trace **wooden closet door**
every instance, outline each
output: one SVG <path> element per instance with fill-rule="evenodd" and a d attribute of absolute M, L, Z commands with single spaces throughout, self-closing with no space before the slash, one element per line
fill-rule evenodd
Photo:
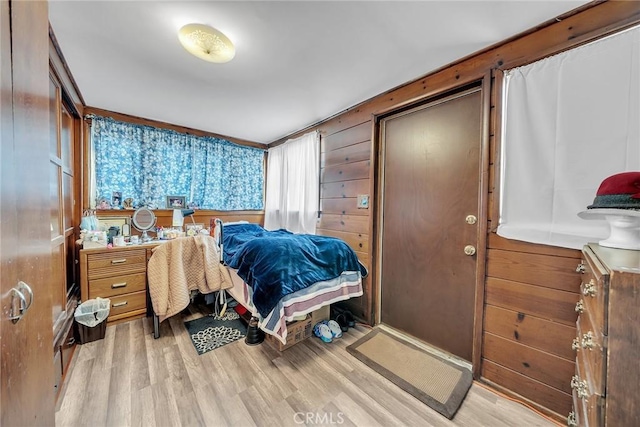
<path fill-rule="evenodd" d="M 48 58 L 48 9 L 46 1 L 12 1 L 0 0 L 0 54 L 2 58 L 0 72 L 0 134 L 2 142 L 0 152 L 0 216 L 0 253 L 1 257 L 0 320 L 0 426 L 54 426 L 54 384 L 53 369 L 52 304 L 49 290 L 53 283 L 50 273 L 49 175 Z M 9 319 L 14 291 L 20 281 L 27 283 L 33 291 L 32 304 L 22 319 L 15 324 Z M 27 288 L 20 287 L 28 299 Z"/>
<path fill-rule="evenodd" d="M 480 89 L 473 90 L 396 114 L 381 121 L 381 136 L 383 156 L 381 232 L 380 321 L 468 361 L 472 361 L 476 273 L 477 256 L 465 254 L 465 246 L 477 246 L 477 224 L 468 224 L 465 219 L 469 215 L 479 216 L 482 98 Z"/>

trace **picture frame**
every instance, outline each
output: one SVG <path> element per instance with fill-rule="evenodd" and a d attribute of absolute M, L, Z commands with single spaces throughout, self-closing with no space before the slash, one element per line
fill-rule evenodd
<path fill-rule="evenodd" d="M 114 209 L 120 209 L 121 205 L 123 201 L 122 196 L 122 192 L 118 191 L 114 191 L 112 194 L 111 207 Z"/>
<path fill-rule="evenodd" d="M 186 234 L 188 236 L 193 236 L 197 235 L 201 232 L 200 231 L 204 229 L 204 224 L 202 223 L 187 223 L 185 224 Z"/>
<path fill-rule="evenodd" d="M 166 196 L 166 208 L 169 209 L 184 209 L 185 207 L 186 197 L 184 196 Z"/>
<path fill-rule="evenodd" d="M 117 217 L 112 216 L 108 216 L 103 217 L 97 216 L 98 226 L 98 230 L 103 231 L 108 231 L 110 227 L 115 226 L 119 228 L 121 235 L 126 236 L 130 235 L 131 223 L 131 217 L 127 216 Z"/>

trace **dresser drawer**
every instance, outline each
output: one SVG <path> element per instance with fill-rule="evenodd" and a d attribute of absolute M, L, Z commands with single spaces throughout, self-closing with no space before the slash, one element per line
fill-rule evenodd
<path fill-rule="evenodd" d="M 109 317 L 115 316 L 132 311 L 142 309 L 146 309 L 146 291 L 142 291 L 133 293 L 110 297 L 111 305 Z"/>
<path fill-rule="evenodd" d="M 599 426 L 603 425 L 604 411 L 603 413 L 605 399 L 601 396 L 592 392 L 588 386 L 588 382 L 584 379 L 586 374 L 582 371 L 582 367 L 578 362 L 576 365 L 576 374 L 573 378 L 571 383 L 574 403 L 574 410 L 576 417 L 579 421 L 578 425 L 583 426 Z"/>
<path fill-rule="evenodd" d="M 127 275 L 122 275 L 100 279 L 94 279 L 89 281 L 89 298 L 97 298 L 95 297 L 109 298 L 118 295 L 140 291 L 144 291 L 146 288 L 146 274 L 144 272 Z"/>
<path fill-rule="evenodd" d="M 145 249 L 136 249 L 134 250 L 107 252 L 87 255 L 88 273 L 88 280 L 112 276 L 146 271 L 146 253 Z"/>
<path fill-rule="evenodd" d="M 567 423 L 568 427 L 579 426 L 587 426 L 586 409 L 583 400 L 577 396 L 577 390 L 573 388 L 572 392 L 573 406 L 573 418 L 574 424 Z"/>
<path fill-rule="evenodd" d="M 583 303 L 583 310 L 588 313 L 593 321 L 595 328 L 603 334 L 607 335 L 607 314 L 606 310 L 608 299 L 608 276 L 598 261 L 590 256 L 586 256 L 584 264 L 585 269 L 582 278 L 582 282 L 580 286 L 581 300 Z"/>
<path fill-rule="evenodd" d="M 575 341 L 578 345 L 576 360 L 582 378 L 587 380 L 589 385 L 590 394 L 605 395 L 606 351 L 602 334 L 596 331 L 588 316 L 581 314 L 576 324 L 577 328 L 577 336 Z"/>

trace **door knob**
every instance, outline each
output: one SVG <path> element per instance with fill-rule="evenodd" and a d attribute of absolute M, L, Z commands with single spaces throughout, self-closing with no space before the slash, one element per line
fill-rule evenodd
<path fill-rule="evenodd" d="M 467 216 L 466 216 L 465 220 L 467 224 L 472 225 L 476 223 L 477 221 L 477 217 L 474 215 L 469 215 Z"/>
<path fill-rule="evenodd" d="M 476 248 L 475 247 L 471 245 L 467 245 L 464 249 L 464 253 L 469 256 L 473 256 L 476 252 Z"/>

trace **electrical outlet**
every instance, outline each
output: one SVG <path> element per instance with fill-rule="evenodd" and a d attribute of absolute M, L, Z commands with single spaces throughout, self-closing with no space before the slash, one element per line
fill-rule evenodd
<path fill-rule="evenodd" d="M 369 207 L 369 195 L 358 195 L 357 198 L 357 208 L 362 209 L 368 209 Z"/>

